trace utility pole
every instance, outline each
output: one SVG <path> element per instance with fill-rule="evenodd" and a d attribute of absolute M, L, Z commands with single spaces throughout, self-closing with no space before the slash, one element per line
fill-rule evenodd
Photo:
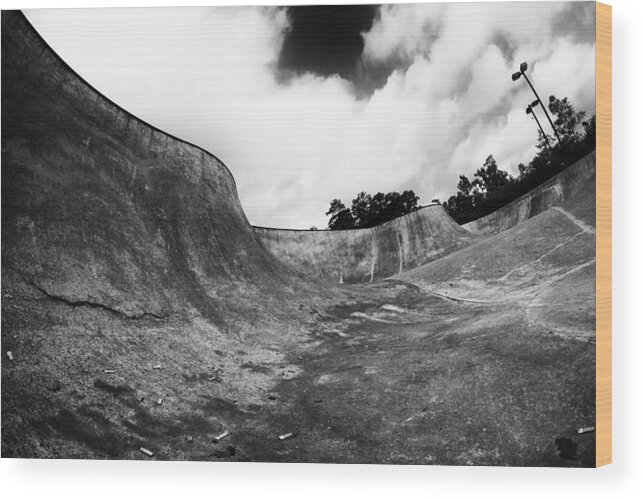
<path fill-rule="evenodd" d="M 560 138 L 556 129 L 547 111 L 547 109 L 541 100 L 539 96 L 531 82 L 528 78 L 525 72 L 528 68 L 528 64 L 524 61 L 520 66 L 520 71 L 513 74 L 511 79 L 516 82 L 521 76 L 525 78 L 537 99 L 543 109 L 548 120 L 556 136 L 558 144 L 560 142 Z"/>

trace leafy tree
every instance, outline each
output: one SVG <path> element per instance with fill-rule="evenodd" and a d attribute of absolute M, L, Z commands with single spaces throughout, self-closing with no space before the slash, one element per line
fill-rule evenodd
<path fill-rule="evenodd" d="M 486 197 L 494 194 L 510 182 L 510 177 L 507 172 L 499 169 L 493 155 L 489 155 L 486 159 L 483 167 L 477 170 L 474 176 L 480 181 L 476 184 Z"/>
<path fill-rule="evenodd" d="M 458 192 L 467 197 L 471 195 L 471 192 L 473 187 L 471 182 L 466 175 L 460 175 L 459 182 L 457 186 Z"/>
<path fill-rule="evenodd" d="M 559 99 L 552 95 L 549 98 L 548 107 L 551 113 L 555 115 L 554 126 L 562 142 L 572 141 L 577 142 L 579 139 L 577 132 L 586 114 L 584 111 L 576 112 L 574 108 L 567 98 Z"/>
<path fill-rule="evenodd" d="M 371 211 L 372 196 L 363 191 L 362 190 L 352 202 L 351 211 L 352 215 L 355 220 L 355 226 L 359 228 L 367 227 Z"/>
<path fill-rule="evenodd" d="M 333 199 L 330 204 L 330 207 L 326 214 L 331 216 L 327 227 L 331 230 L 337 230 L 350 229 L 355 227 L 355 221 L 349 209 L 338 199 Z"/>

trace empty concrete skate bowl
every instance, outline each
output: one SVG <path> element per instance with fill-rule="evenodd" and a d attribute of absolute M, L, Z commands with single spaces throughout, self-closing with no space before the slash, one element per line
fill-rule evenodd
<path fill-rule="evenodd" d="M 594 434 L 576 435 L 577 427 L 594 425 L 594 214 L 593 155 L 584 160 L 577 180 L 566 182 L 563 195 L 496 231 L 460 227 L 439 207 L 429 207 L 370 230 L 333 233 L 253 228 L 246 220 L 231 173 L 213 154 L 158 130 L 109 101 L 78 76 L 48 47 L 20 12 L 2 12 L 2 457 L 304 462 L 594 466 Z M 574 452 L 561 451 L 561 442 L 570 442 Z"/>

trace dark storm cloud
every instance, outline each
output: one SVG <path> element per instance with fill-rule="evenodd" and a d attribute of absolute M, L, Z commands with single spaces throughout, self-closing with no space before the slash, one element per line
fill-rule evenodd
<path fill-rule="evenodd" d="M 285 74 L 300 74 L 308 72 L 321 76 L 338 75 L 350 81 L 355 77 L 357 63 L 362 54 L 364 43 L 361 33 L 370 29 L 380 6 L 374 5 L 354 5 L 350 6 L 303 6 L 286 8 L 291 26 L 285 36 L 277 68 Z"/>
<path fill-rule="evenodd" d="M 351 87 L 355 96 L 359 99 L 369 97 L 377 90 L 384 86 L 389 76 L 396 70 L 406 70 L 413 63 L 413 58 L 403 53 L 393 54 L 384 61 L 367 60 L 363 57 L 364 41 L 363 34 L 368 32 L 376 22 L 381 20 L 379 5 L 351 5 L 347 6 L 299 6 L 286 8 L 289 22 L 289 27 L 285 35 L 277 66 L 276 80 L 286 84 L 294 78 L 305 73 L 326 77 L 337 75 L 351 83 Z M 426 33 L 426 38 L 437 39 L 437 32 Z"/>

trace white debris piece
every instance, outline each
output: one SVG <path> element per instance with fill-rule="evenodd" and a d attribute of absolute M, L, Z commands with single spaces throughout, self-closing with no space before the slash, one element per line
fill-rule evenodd
<path fill-rule="evenodd" d="M 158 364 L 152 367 L 154 368 L 152 369 L 159 370 L 163 367 L 159 364 Z"/>
<path fill-rule="evenodd" d="M 164 400 L 164 398 L 162 397 L 158 399 L 157 404 L 157 405 L 161 406 Z"/>
<path fill-rule="evenodd" d="M 230 434 L 227 430 L 214 437 L 214 442 L 218 442 L 223 439 L 229 436 Z"/>
<path fill-rule="evenodd" d="M 193 441 L 193 437 L 190 435 L 189 435 L 186 437 L 188 442 L 192 442 Z"/>
<path fill-rule="evenodd" d="M 14 361 L 13 356 L 11 351 L 7 351 L 6 354 L 9 360 Z"/>
<path fill-rule="evenodd" d="M 592 426 L 590 427 L 582 427 L 577 430 L 577 433 L 580 434 L 588 433 L 596 431 L 594 430 L 596 429 Z"/>
<path fill-rule="evenodd" d="M 290 432 L 283 434 L 278 437 L 280 440 L 284 440 L 292 437 L 295 435 L 291 432 Z"/>
<path fill-rule="evenodd" d="M 116 372 L 116 370 L 109 369 L 105 369 L 104 372 L 106 374 L 115 374 Z"/>
<path fill-rule="evenodd" d="M 153 452 L 141 446 L 140 451 L 150 457 L 152 457 L 154 455 Z"/>

